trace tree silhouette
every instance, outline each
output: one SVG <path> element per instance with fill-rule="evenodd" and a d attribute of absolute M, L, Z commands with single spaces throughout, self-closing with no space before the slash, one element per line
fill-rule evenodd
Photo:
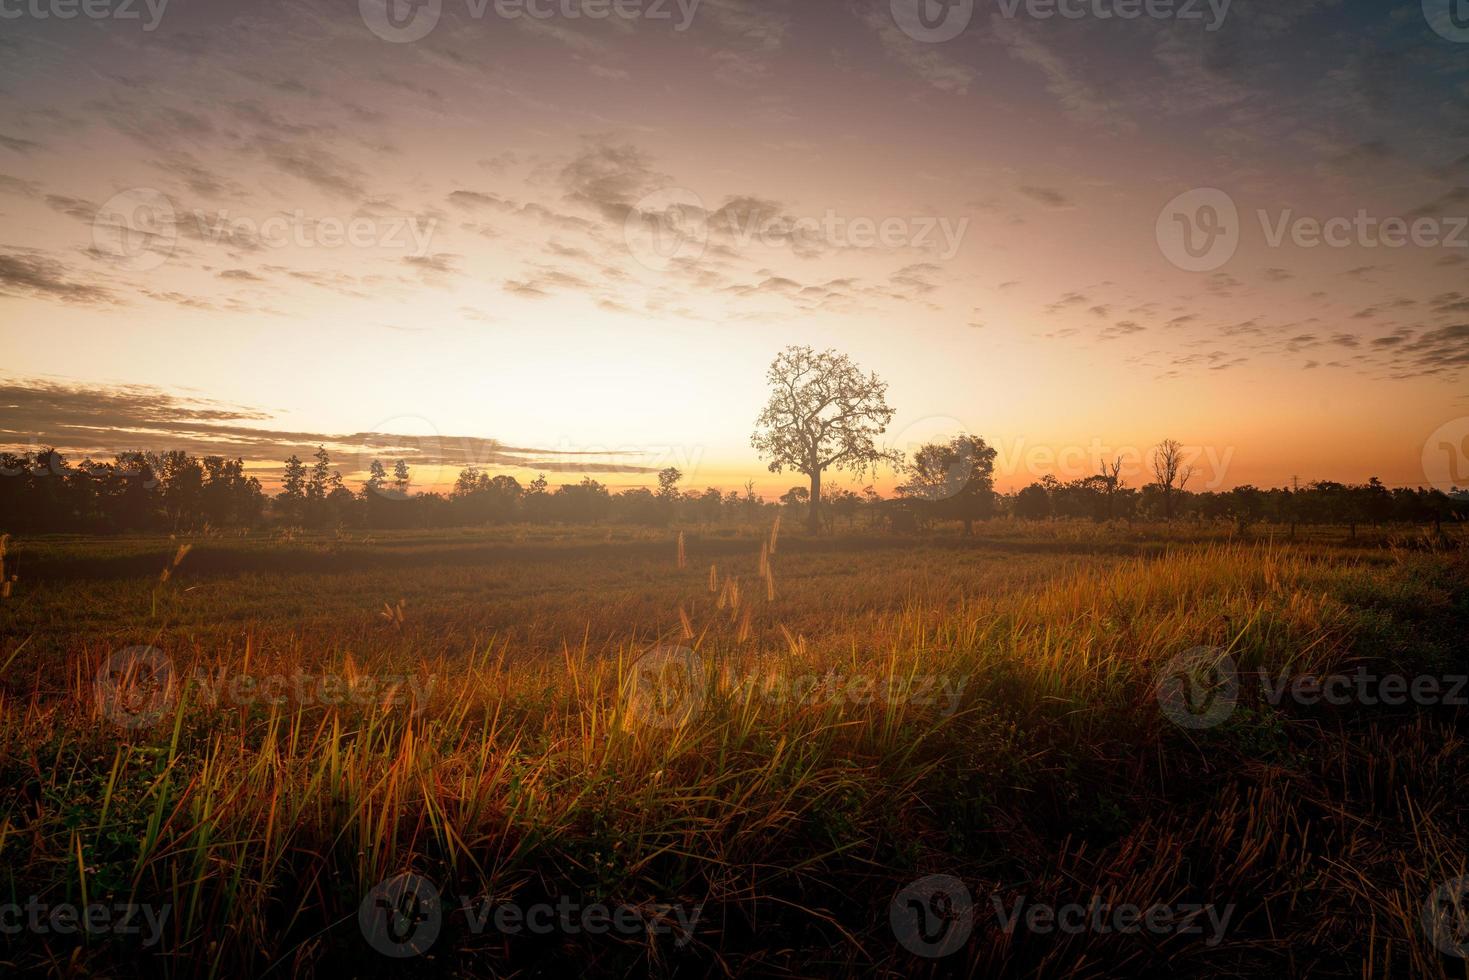
<path fill-rule="evenodd" d="M 806 346 L 790 346 L 776 356 L 766 374 L 772 395 L 757 421 L 751 443 L 776 474 L 789 468 L 810 478 L 808 525 L 811 534 L 819 533 L 822 473 L 830 468 L 861 474 L 885 462 L 898 467 L 903 462 L 899 452 L 879 450 L 875 441 L 890 421 L 895 411 L 886 404 L 886 384 L 873 373 L 865 374 L 845 355 L 830 349 L 819 353 Z"/>
<path fill-rule="evenodd" d="M 1126 483 L 1120 476 L 1122 465 L 1122 457 L 1116 457 L 1110 467 L 1104 459 L 1101 464 L 1100 482 L 1105 496 L 1105 519 L 1110 521 L 1114 515 L 1114 499 L 1118 493 L 1126 488 Z"/>
<path fill-rule="evenodd" d="M 916 499 L 922 508 L 936 517 L 963 520 L 965 537 L 973 535 L 973 520 L 989 518 L 993 512 L 993 470 L 997 451 L 979 437 L 961 434 L 944 443 L 929 443 L 920 447 L 907 467 L 908 482 L 898 488 L 900 495 Z"/>
<path fill-rule="evenodd" d="M 386 480 L 386 471 L 380 459 L 373 459 L 370 464 L 368 477 L 363 486 L 362 494 L 365 499 L 375 498 L 382 493 Z"/>
<path fill-rule="evenodd" d="M 1033 483 L 1020 491 L 1016 497 L 1014 505 L 1016 516 L 1024 519 L 1037 520 L 1048 518 L 1052 511 L 1051 502 L 1047 488 L 1042 483 Z"/>
<path fill-rule="evenodd" d="M 1175 491 L 1182 492 L 1195 472 L 1193 466 L 1183 464 L 1183 448 L 1177 441 L 1165 438 L 1153 451 L 1150 462 L 1163 498 L 1165 516 L 1165 520 L 1171 520 L 1173 516 L 1173 499 Z"/>
<path fill-rule="evenodd" d="M 315 462 L 306 489 L 306 495 L 309 500 L 314 501 L 324 500 L 327 493 L 330 474 L 330 462 L 329 455 L 323 446 L 319 445 L 314 455 Z"/>

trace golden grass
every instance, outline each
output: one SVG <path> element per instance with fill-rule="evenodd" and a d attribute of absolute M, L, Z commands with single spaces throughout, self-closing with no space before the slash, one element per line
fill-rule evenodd
<path fill-rule="evenodd" d="M 1174 540 L 1126 553 L 1044 552 L 1038 557 L 880 548 L 829 551 L 796 535 L 776 558 L 777 526 L 725 549 L 679 532 L 674 554 L 605 562 L 586 587 L 621 615 L 650 590 L 665 611 L 655 622 L 608 631 L 581 596 L 539 608 L 552 629 L 448 632 L 435 601 L 365 595 L 340 644 L 259 611 L 286 600 L 255 573 L 197 582 L 212 607 L 239 617 L 223 643 L 178 587 L 206 549 L 179 548 L 150 606 L 112 636 L 81 630 L 44 648 L 8 628 L 0 719 L 6 802 L 0 815 L 0 849 L 10 893 L 166 902 L 174 911 L 159 949 L 9 938 L 12 960 L 34 968 L 213 974 L 373 971 L 389 966 L 361 940 L 356 907 L 375 882 L 414 869 L 457 898 L 529 901 L 568 893 L 589 900 L 702 904 L 700 932 L 681 950 L 655 938 L 564 937 L 542 945 L 448 927 L 420 968 L 495 973 L 579 963 L 594 972 L 913 973 L 929 969 L 986 976 L 1216 975 L 1266 971 L 1367 977 L 1464 975 L 1425 942 L 1418 913 L 1437 882 L 1464 873 L 1463 714 L 1445 709 L 1381 716 L 1274 709 L 1249 698 L 1219 730 L 1182 732 L 1160 715 L 1152 686 L 1160 667 L 1189 647 L 1223 647 L 1243 669 L 1321 675 L 1366 661 L 1441 669 L 1438 654 L 1462 649 L 1464 561 L 1455 555 L 1394 548 L 1351 551 L 1284 543 Z M 1233 933 L 1211 948 L 1182 937 L 1005 934 L 983 914 L 966 949 L 932 965 L 909 956 L 888 929 L 888 901 L 910 879 L 933 872 L 962 877 L 987 910 L 987 897 L 1238 904 Z M 166 648 L 179 672 L 169 715 L 147 729 L 118 730 L 102 712 L 93 680 L 119 634 Z M 355 680 L 399 677 L 358 704 L 213 698 L 207 679 L 301 675 Z M 681 644 L 696 667 L 676 694 L 696 703 L 669 716 L 656 699 L 633 697 L 639 660 L 655 643 Z M 48 586 L 62 595 L 126 604 L 127 583 Z M 460 603 L 474 586 L 441 567 L 436 581 Z M 418 564 L 406 564 L 384 576 L 405 589 Z M 957 698 L 917 696 L 933 677 Z"/>

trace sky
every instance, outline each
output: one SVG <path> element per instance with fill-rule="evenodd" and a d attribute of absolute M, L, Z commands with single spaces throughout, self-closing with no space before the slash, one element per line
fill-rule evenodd
<path fill-rule="evenodd" d="M 690 485 L 780 492 L 803 479 L 769 472 L 749 444 L 773 356 L 788 344 L 838 349 L 886 380 L 895 416 L 884 441 L 901 450 L 963 430 L 997 447 L 997 487 L 1009 491 L 1049 473 L 1077 479 L 1119 454 L 1134 487 L 1145 481 L 1144 453 L 1165 437 L 1189 447 L 1199 489 L 1377 476 L 1393 485 L 1441 481 L 1444 452 L 1469 474 L 1469 229 L 1469 32 L 1441 1 L 1123 0 L 604 0 L 251 0 L 0 0 L 0 446 L 57 446 L 75 457 L 171 447 L 243 457 L 269 484 L 285 456 L 325 444 L 350 482 L 374 456 L 410 458 L 419 487 L 447 484 L 466 461 L 519 477 L 646 486 L 661 467 L 677 465 Z M 859 488 L 873 478 L 837 475 L 826 481 Z"/>

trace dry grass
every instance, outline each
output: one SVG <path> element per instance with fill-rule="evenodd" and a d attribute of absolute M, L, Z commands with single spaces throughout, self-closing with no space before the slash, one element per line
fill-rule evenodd
<path fill-rule="evenodd" d="M 358 904 L 374 883 L 411 869 L 453 898 L 703 906 L 693 941 L 679 948 L 665 936 L 505 937 L 452 914 L 418 971 L 498 974 L 571 967 L 594 973 L 968 973 L 981 976 L 1221 975 L 1464 976 L 1464 961 L 1438 956 L 1420 926 L 1420 906 L 1439 882 L 1465 873 L 1464 709 L 1272 708 L 1251 689 L 1221 727 L 1187 732 L 1161 716 L 1153 680 L 1175 654 L 1202 645 L 1225 648 L 1243 669 L 1320 675 L 1368 664 L 1381 671 L 1461 673 L 1468 611 L 1463 553 L 1431 550 L 1417 539 L 1297 542 L 1170 530 L 996 527 L 972 543 L 875 537 L 812 541 L 770 528 L 680 533 L 530 532 L 382 536 L 378 540 L 10 542 L 15 592 L 0 608 L 0 854 L 9 895 L 167 903 L 173 911 L 159 945 L 23 933 L 1 939 L 11 964 L 57 973 L 286 974 L 402 970 L 367 946 L 356 922 Z M 1215 946 L 1187 936 L 1003 933 L 988 912 L 990 899 L 1235 904 L 1228 934 Z M 905 883 L 934 872 L 965 880 L 981 905 L 973 939 L 947 960 L 913 958 L 893 937 L 887 905 Z M 152 726 L 125 730 L 109 722 L 93 679 L 113 650 L 135 643 L 162 648 L 177 670 L 172 699 Z M 657 643 L 687 647 L 697 683 L 673 690 L 640 688 L 633 664 Z M 306 676 L 279 704 L 223 693 L 231 677 Z M 322 703 L 322 676 L 375 682 L 363 703 Z M 855 677 L 909 696 L 832 697 Z M 955 696 L 916 697 L 928 679 Z"/>

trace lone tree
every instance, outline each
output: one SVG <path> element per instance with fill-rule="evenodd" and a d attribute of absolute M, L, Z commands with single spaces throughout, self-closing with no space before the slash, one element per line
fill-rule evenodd
<path fill-rule="evenodd" d="M 1171 521 L 1173 514 L 1173 495 L 1175 491 L 1183 492 L 1195 472 L 1194 466 L 1184 464 L 1184 449 L 1176 440 L 1166 439 L 1154 448 L 1150 462 L 1164 501 L 1165 519 Z"/>
<path fill-rule="evenodd" d="M 937 517 L 962 520 L 966 537 L 973 535 L 973 521 L 987 519 L 993 515 L 993 471 L 997 451 L 979 437 L 961 434 L 944 443 L 927 443 L 919 448 L 907 469 L 908 482 L 898 488 L 900 495 L 921 501 L 924 508 Z"/>
<path fill-rule="evenodd" d="M 830 349 L 819 353 L 806 346 L 790 346 L 776 356 L 766 375 L 772 390 L 769 402 L 759 416 L 751 442 L 763 459 L 769 459 L 769 470 L 778 474 L 788 468 L 810 477 L 808 526 L 812 534 L 819 533 L 822 473 L 829 468 L 861 474 L 885 462 L 898 467 L 903 462 L 900 452 L 880 450 L 875 443 L 895 413 L 886 403 L 886 384 L 873 373 L 864 374 L 847 356 Z"/>

